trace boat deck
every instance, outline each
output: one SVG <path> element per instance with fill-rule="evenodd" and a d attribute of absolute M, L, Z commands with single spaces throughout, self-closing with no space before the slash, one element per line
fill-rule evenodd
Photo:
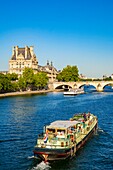
<path fill-rule="evenodd" d="M 84 139 L 95 126 L 97 124 L 97 120 L 95 119 L 93 123 L 89 125 L 91 126 L 88 126 L 88 123 L 90 122 L 86 121 L 86 126 L 87 124 L 86 128 L 84 128 L 82 132 L 78 134 L 80 135 L 77 135 L 76 140 L 76 142 L 77 144 Z"/>

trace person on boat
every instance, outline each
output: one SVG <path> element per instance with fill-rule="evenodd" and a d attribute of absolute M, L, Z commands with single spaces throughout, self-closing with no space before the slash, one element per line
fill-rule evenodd
<path fill-rule="evenodd" d="M 82 132 L 82 129 L 80 125 L 78 128 L 78 132 Z"/>
<path fill-rule="evenodd" d="M 83 122 L 83 128 L 85 128 L 85 121 L 83 119 L 82 124 Z"/>
<path fill-rule="evenodd" d="M 86 121 L 87 120 L 86 113 L 83 114 L 84 121 Z"/>
<path fill-rule="evenodd" d="M 82 121 L 83 127 L 83 133 L 85 133 L 85 120 Z"/>
<path fill-rule="evenodd" d="M 88 112 L 88 120 L 90 117 L 90 112 Z"/>

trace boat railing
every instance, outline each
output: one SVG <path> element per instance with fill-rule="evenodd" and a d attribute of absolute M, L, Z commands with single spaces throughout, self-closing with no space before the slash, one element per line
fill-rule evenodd
<path fill-rule="evenodd" d="M 92 129 L 95 125 L 95 124 L 97 121 L 96 117 L 93 117 L 92 121 L 91 121 L 89 126 L 86 128 L 90 128 L 88 130 Z"/>
<path fill-rule="evenodd" d="M 49 141 L 48 139 L 47 143 L 42 142 L 44 141 L 41 142 L 41 140 L 38 144 L 37 142 L 37 146 L 41 147 L 50 148 L 60 148 L 58 147 L 63 148 L 67 148 L 72 145 L 72 143 L 69 139 L 65 140 L 67 139 L 61 139 L 63 140 L 59 139 L 55 140 L 57 139 L 53 140 Z"/>
<path fill-rule="evenodd" d="M 69 148 L 70 144 L 69 145 L 59 144 L 50 144 L 52 145 L 48 144 L 40 144 L 42 145 L 38 144 L 37 143 L 37 147 L 41 147 L 40 146 L 43 148 Z"/>
<path fill-rule="evenodd" d="M 76 133 L 76 140 L 78 144 L 78 140 L 79 141 L 83 138 L 84 138 L 85 135 L 88 134 L 91 129 L 93 129 L 93 128 L 97 122 L 97 118 L 95 117 L 93 117 L 91 123 L 89 120 L 90 124 L 87 124 L 84 129 L 83 127 L 82 130 L 83 131 Z M 87 123 L 88 123 L 88 122 L 87 121 Z"/>
<path fill-rule="evenodd" d="M 44 133 L 42 133 L 38 135 L 38 139 L 43 139 L 44 137 Z"/>
<path fill-rule="evenodd" d="M 66 137 L 62 138 L 55 137 L 53 138 L 49 138 L 49 136 L 47 140 L 45 144 L 44 142 L 44 138 L 40 137 L 42 138 L 38 138 L 37 142 L 37 146 L 43 147 L 47 147 L 50 148 L 48 147 L 52 148 L 51 147 L 55 148 L 59 147 L 63 148 L 61 147 L 66 147 L 67 149 L 67 145 L 68 147 L 71 143 L 71 142 L 70 138 L 64 138 Z"/>

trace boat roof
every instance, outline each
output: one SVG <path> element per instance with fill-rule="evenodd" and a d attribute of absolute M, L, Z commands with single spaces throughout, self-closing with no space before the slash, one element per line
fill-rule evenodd
<path fill-rule="evenodd" d="M 61 121 L 63 120 L 58 120 L 53 122 L 48 126 L 46 127 L 51 128 L 68 128 L 77 124 L 81 122 L 77 121 L 65 120 Z"/>

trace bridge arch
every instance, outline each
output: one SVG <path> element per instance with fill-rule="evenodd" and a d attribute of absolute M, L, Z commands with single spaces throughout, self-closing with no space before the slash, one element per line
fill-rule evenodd
<path fill-rule="evenodd" d="M 80 84 L 79 84 L 78 88 L 80 88 L 86 86 L 92 86 L 96 89 L 97 88 L 95 84 L 91 83 L 84 82 Z"/>
<path fill-rule="evenodd" d="M 103 86 L 104 89 L 106 86 L 111 86 L 112 88 L 113 84 L 109 83 Z"/>
<path fill-rule="evenodd" d="M 113 80 L 111 81 L 90 81 L 82 82 L 84 81 L 79 82 L 81 81 L 75 82 L 56 82 L 50 83 L 48 87 L 49 87 L 49 88 L 54 90 L 55 89 L 62 88 L 63 90 L 63 86 L 65 89 L 65 87 L 72 88 L 79 88 L 86 85 L 90 85 L 95 87 L 97 91 L 101 91 L 99 92 L 103 91 L 103 88 L 108 85 L 112 85 L 111 84 L 113 85 Z"/>
<path fill-rule="evenodd" d="M 57 86 L 56 85 L 55 89 L 68 89 L 73 87 L 67 84 L 62 84 Z"/>

